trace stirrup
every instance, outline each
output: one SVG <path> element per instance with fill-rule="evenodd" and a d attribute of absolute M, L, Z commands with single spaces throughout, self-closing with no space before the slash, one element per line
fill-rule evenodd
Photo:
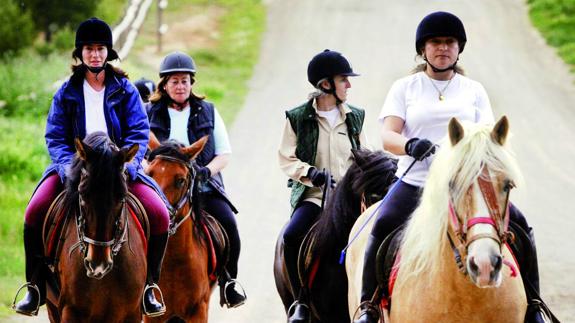
<path fill-rule="evenodd" d="M 303 307 L 307 309 L 308 313 L 310 312 L 310 308 L 306 303 L 300 302 L 298 301 L 300 300 L 295 300 L 290 306 L 287 312 L 287 316 L 288 318 L 292 316 L 294 314 L 295 308 L 297 305 L 301 305 Z"/>
<path fill-rule="evenodd" d="M 164 301 L 163 295 L 161 290 L 158 285 L 154 283 L 155 284 L 147 285 L 146 286 L 142 295 L 142 307 L 145 315 L 149 317 L 155 317 L 163 315 L 166 311 L 166 307 Z M 144 297 L 149 289 L 153 289 L 152 294 L 154 289 L 158 291 L 159 291 L 160 296 L 160 300 L 159 301 L 162 306 L 161 309 L 157 312 L 151 312 L 147 309 L 145 304 Z"/>
<path fill-rule="evenodd" d="M 244 304 L 247 299 L 247 296 L 243 287 L 237 280 L 233 279 L 229 279 L 225 284 L 223 288 L 223 297 L 224 303 L 227 307 L 228 308 L 235 308 L 240 306 Z M 235 285 L 240 287 L 241 291 L 241 295 L 245 299 L 241 302 L 237 304 L 233 305 L 228 301 L 226 290 L 227 292 L 229 286 L 233 284 L 235 284 Z"/>
<path fill-rule="evenodd" d="M 372 301 L 362 301 L 358 307 L 355 311 L 353 317 L 352 316 L 353 320 L 354 321 L 358 320 L 361 316 L 361 314 L 365 312 L 367 316 L 369 313 L 373 313 L 377 315 L 378 317 L 378 322 L 383 316 L 383 314 L 380 307 L 376 305 L 373 304 Z"/>
<path fill-rule="evenodd" d="M 12 309 L 16 311 L 17 313 L 29 316 L 37 316 L 39 309 L 41 301 L 41 296 L 40 291 L 38 286 L 29 282 L 27 282 L 20 286 L 20 287 L 17 291 L 12 304 Z M 38 297 L 38 302 L 36 308 L 31 312 L 24 312 L 16 310 L 16 301 L 18 297 L 21 290 L 30 287 L 37 293 Z"/>

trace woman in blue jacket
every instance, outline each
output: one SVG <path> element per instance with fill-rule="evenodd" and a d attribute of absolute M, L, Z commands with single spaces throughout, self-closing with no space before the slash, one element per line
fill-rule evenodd
<path fill-rule="evenodd" d="M 118 147 L 128 147 L 134 144 L 139 144 L 139 150 L 132 162 L 126 165 L 129 191 L 139 198 L 149 216 L 151 233 L 147 249 L 148 272 L 148 286 L 159 280 L 160 269 L 167 241 L 169 221 L 169 215 L 163 199 L 156 188 L 155 182 L 144 174 L 140 165 L 147 147 L 149 135 L 149 123 L 137 90 L 128 80 L 125 72 L 107 63 L 119 58 L 112 46 L 112 33 L 110 27 L 103 21 L 96 18 L 91 18 L 81 23 L 77 29 L 73 57 L 81 63 L 72 66 L 72 75 L 68 81 L 63 84 L 54 96 L 47 120 L 45 137 L 52 164 L 48 166 L 25 211 L 24 228 L 24 240 L 26 260 L 26 278 L 29 283 L 36 272 L 41 273 L 43 252 L 42 227 L 45 216 L 52 202 L 63 189 L 67 171 L 75 155 L 74 138 L 83 138 L 88 134 L 98 131 L 105 132 Z M 40 290 L 39 295 L 33 285 L 29 285 L 26 297 L 15 306 L 16 312 L 26 315 L 35 315 L 39 306 L 45 302 L 45 277 L 35 276 L 34 282 Z M 146 289 L 143 299 L 144 310 L 148 316 L 156 316 L 165 313 L 165 306 L 156 300 L 152 289 Z"/>

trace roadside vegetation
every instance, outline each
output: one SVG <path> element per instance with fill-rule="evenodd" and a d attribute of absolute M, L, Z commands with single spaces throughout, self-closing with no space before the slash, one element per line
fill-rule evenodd
<path fill-rule="evenodd" d="M 571 67 L 571 72 L 575 73 L 575 0 L 528 0 L 530 18 L 534 26 L 538 28 L 541 33 L 546 40 L 548 44 L 556 48 L 559 55 Z"/>
<path fill-rule="evenodd" d="M 4 49 L 0 41 L 0 228 L 0 318 L 13 314 L 9 307 L 18 285 L 24 282 L 24 260 L 22 236 L 23 215 L 28 200 L 49 160 L 44 141 L 45 118 L 53 95 L 62 80 L 69 75 L 74 38 L 75 26 L 52 27 L 51 40 L 46 42 L 44 31 L 29 24 L 31 13 L 13 4 L 22 2 L 14 0 L 8 0 L 8 5 L 0 10 L 11 11 L 11 17 L 25 16 L 17 27 L 31 33 L 18 48 Z M 154 2 L 131 53 L 121 64 L 133 81 L 143 76 L 156 81 L 160 59 L 171 50 L 180 50 L 191 54 L 198 66 L 197 85 L 195 92 L 204 95 L 217 106 L 228 126 L 242 106 L 253 67 L 258 57 L 260 37 L 265 25 L 265 10 L 260 0 L 188 0 L 184 1 L 170 1 L 163 15 L 163 20 L 168 26 L 164 49 L 160 54 L 154 50 L 156 43 L 156 2 Z M 190 39 L 192 45 L 170 44 L 168 37 L 174 25 L 195 18 L 209 20 L 212 27 L 210 41 L 199 44 Z M 126 0 L 100 0 L 92 13 L 86 17 L 96 16 L 112 24 L 119 22 L 124 8 L 127 4 Z M 5 35 L 3 27 L 14 29 L 13 20 L 4 22 L 0 14 L 0 31 Z M 68 0 L 56 0 L 60 3 L 73 2 Z"/>

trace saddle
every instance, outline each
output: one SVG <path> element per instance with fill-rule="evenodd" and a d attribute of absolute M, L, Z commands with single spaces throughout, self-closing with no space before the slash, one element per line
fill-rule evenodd
<path fill-rule="evenodd" d="M 225 266 L 227 263 L 229 257 L 230 247 L 228 235 L 222 225 L 212 216 L 208 213 L 202 210 L 202 216 L 199 223 L 202 230 L 206 238 L 209 258 L 208 269 L 209 277 L 211 281 L 216 281 L 219 276 L 225 276 Z"/>
<path fill-rule="evenodd" d="M 317 222 L 312 225 L 312 226 L 308 232 L 304 237 L 299 249 L 298 256 L 298 264 L 297 264 L 299 280 L 302 286 L 306 287 L 309 291 L 313 285 L 314 280 L 318 270 L 321 259 L 315 256 L 313 252 L 315 246 L 316 236 L 315 234 Z"/>

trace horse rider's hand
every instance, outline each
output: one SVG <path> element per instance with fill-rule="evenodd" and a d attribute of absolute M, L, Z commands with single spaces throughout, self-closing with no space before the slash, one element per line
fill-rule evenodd
<path fill-rule="evenodd" d="M 315 167 L 311 167 L 308 172 L 307 176 L 315 187 L 320 187 L 325 184 L 327 176 L 326 172 L 317 170 Z"/>
<path fill-rule="evenodd" d="M 426 158 L 435 153 L 435 147 L 433 143 L 427 139 L 412 138 L 407 141 L 405 145 L 405 152 L 410 156 L 419 161 L 421 161 Z"/>
<path fill-rule="evenodd" d="M 208 181 L 211 176 L 211 171 L 208 167 L 204 166 L 201 166 L 197 171 L 197 175 L 195 176 L 198 176 L 199 180 L 203 182 Z"/>

